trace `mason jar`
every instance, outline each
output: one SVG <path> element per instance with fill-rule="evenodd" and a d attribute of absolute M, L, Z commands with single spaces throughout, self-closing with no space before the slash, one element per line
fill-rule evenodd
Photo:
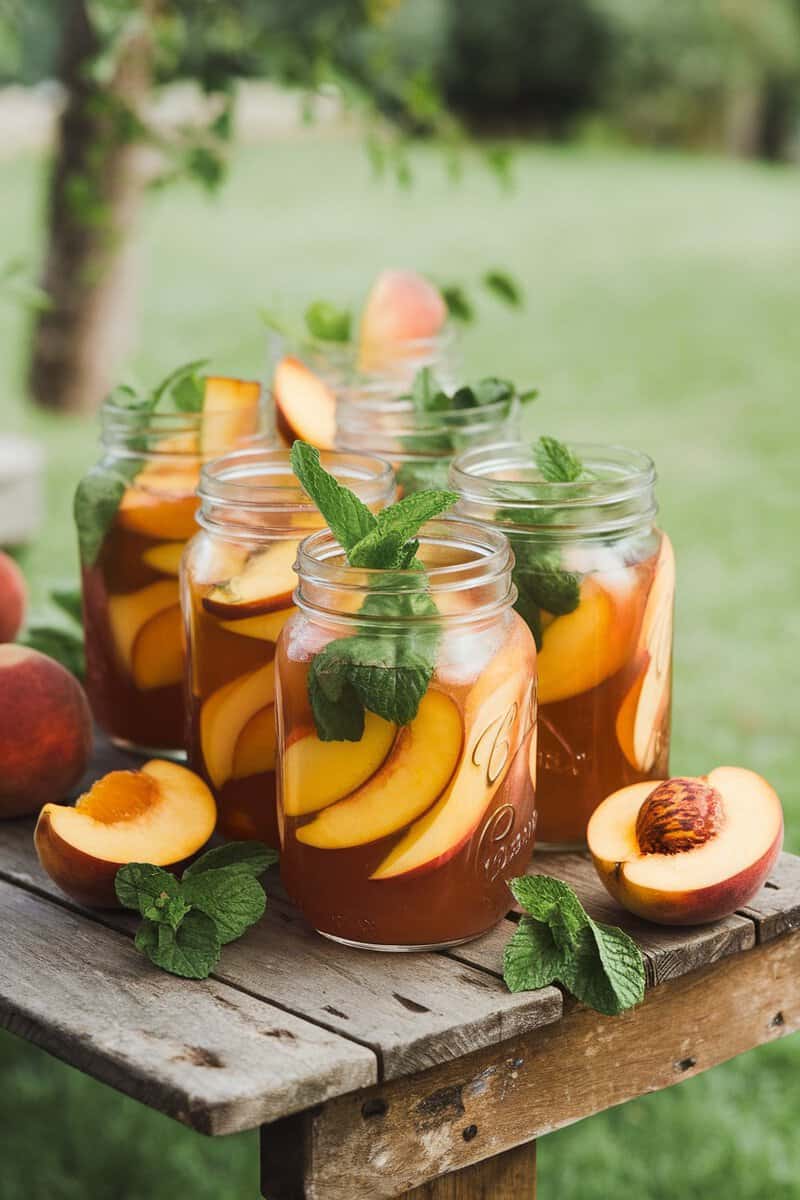
<path fill-rule="evenodd" d="M 670 730 L 672 635 L 675 569 L 671 542 L 656 526 L 655 467 L 648 456 L 617 446 L 577 445 L 571 448 L 583 462 L 585 479 L 568 483 L 545 482 L 529 445 L 512 441 L 466 452 L 453 463 L 449 484 L 462 497 L 453 511 L 463 517 L 484 522 L 508 535 L 515 557 L 516 606 L 534 634 L 538 649 L 538 844 L 558 848 L 583 846 L 589 817 L 605 796 L 627 784 L 668 777 Z"/>
<path fill-rule="evenodd" d="M 429 488 L 446 488 L 451 460 L 461 452 L 477 445 L 514 438 L 519 434 L 520 403 L 517 396 L 513 395 L 474 407 L 436 412 L 418 411 L 409 395 L 399 395 L 396 385 L 383 381 L 356 385 L 341 391 L 337 408 L 337 445 L 342 449 L 375 451 L 393 463 L 399 489 L 405 494 Z"/>
<path fill-rule="evenodd" d="M 228 838 L 261 840 L 276 848 L 278 843 L 275 803 L 276 739 L 274 659 L 276 642 L 283 625 L 294 612 L 295 564 L 300 540 L 325 522 L 292 473 L 287 449 L 255 448 L 234 452 L 205 466 L 198 486 L 202 505 L 197 520 L 201 530 L 190 543 L 181 570 L 187 653 L 186 690 L 188 764 L 205 778 L 217 799 L 219 832 Z M 322 465 L 375 512 L 394 499 L 394 482 L 389 464 L 372 456 L 322 453 Z"/>
<path fill-rule="evenodd" d="M 218 385 L 214 410 L 196 413 L 148 411 L 108 401 L 101 410 L 103 458 L 81 479 L 74 500 L 81 558 L 87 692 L 95 719 L 118 745 L 150 752 L 181 753 L 184 747 L 183 656 L 179 588 L 179 563 L 186 541 L 196 532 L 197 488 L 203 461 L 261 434 L 266 416 L 258 382 L 217 379 L 205 385 Z"/>
<path fill-rule="evenodd" d="M 511 906 L 507 880 L 525 871 L 532 852 L 536 821 L 535 794 L 536 725 L 534 641 L 513 607 L 512 557 L 506 537 L 486 527 L 449 519 L 429 522 L 418 536 L 422 570 L 367 570 L 350 567 L 329 530 L 318 531 L 300 544 L 297 560 L 296 612 L 285 625 L 276 653 L 281 871 L 286 890 L 312 926 L 325 936 L 352 946 L 388 950 L 437 949 L 475 938 L 493 926 Z M 343 677 L 335 665 L 342 660 L 357 663 L 356 673 Z"/>

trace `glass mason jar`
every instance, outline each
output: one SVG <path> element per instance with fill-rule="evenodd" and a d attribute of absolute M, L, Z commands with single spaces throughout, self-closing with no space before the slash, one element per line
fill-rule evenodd
<path fill-rule="evenodd" d="M 514 438 L 519 434 L 519 399 L 513 396 L 475 407 L 442 412 L 419 412 L 408 396 L 398 395 L 397 386 L 391 383 L 382 382 L 354 386 L 341 392 L 337 408 L 337 445 L 342 449 L 370 451 L 380 454 L 392 462 L 400 491 L 405 494 L 432 487 L 446 488 L 451 461 L 461 452 L 478 445 Z"/>
<path fill-rule="evenodd" d="M 612 791 L 638 781 L 667 778 L 670 734 L 672 630 L 675 572 L 673 551 L 668 537 L 656 527 L 655 468 L 648 456 L 615 446 L 577 445 L 573 448 L 585 465 L 587 480 L 569 483 L 545 483 L 536 467 L 531 446 L 508 442 L 465 453 L 454 462 L 449 482 L 462 498 L 453 511 L 463 517 L 486 522 L 508 534 L 515 556 L 514 579 L 519 593 L 516 606 L 533 631 L 538 647 L 538 834 L 540 846 L 563 847 L 584 846 L 588 820 L 597 805 Z"/>
<path fill-rule="evenodd" d="M 275 801 L 276 738 L 274 664 L 275 644 L 286 620 L 294 613 L 295 563 L 300 540 L 325 522 L 292 473 L 287 449 L 269 448 L 237 451 L 204 467 L 199 488 L 202 506 L 197 519 L 202 529 L 190 544 L 181 569 L 187 649 L 188 764 L 208 781 L 218 803 L 218 831 L 234 840 L 256 838 L 278 847 Z M 322 464 L 375 512 L 394 499 L 394 482 L 389 464 L 374 457 L 323 452 Z"/>
<path fill-rule="evenodd" d="M 263 429 L 265 412 L 258 383 L 219 380 L 223 395 L 234 382 L 240 401 L 202 413 L 146 412 L 107 401 L 101 413 L 103 456 L 79 483 L 75 499 L 81 558 L 88 697 L 96 720 L 118 745 L 164 754 L 183 751 L 184 733 L 182 624 L 179 603 L 179 563 L 186 542 L 196 532 L 197 488 L 203 460 L 257 436 Z"/>
<path fill-rule="evenodd" d="M 526 870 L 535 835 L 535 646 L 528 629 L 513 609 L 512 557 L 507 540 L 495 531 L 459 520 L 430 521 L 421 531 L 418 555 L 427 573 L 350 568 L 329 530 L 322 530 L 303 541 L 298 554 L 297 612 L 286 625 L 276 649 L 279 765 L 278 809 L 281 832 L 281 872 L 288 894 L 319 933 L 349 945 L 386 950 L 435 949 L 469 940 L 491 928 L 509 908 L 508 879 Z M 358 686 L 395 699 L 413 684 L 398 686 L 397 667 L 414 673 L 415 714 L 403 725 L 362 707 L 354 686 L 345 683 L 335 701 L 330 664 L 340 656 L 358 662 Z M 317 726 L 320 681 L 338 727 Z"/>

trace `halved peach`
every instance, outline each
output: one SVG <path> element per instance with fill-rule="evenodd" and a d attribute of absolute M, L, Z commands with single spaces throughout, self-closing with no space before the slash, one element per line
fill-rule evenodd
<path fill-rule="evenodd" d="M 445 693 L 430 689 L 423 697 L 415 718 L 400 730 L 388 758 L 368 781 L 346 797 L 326 808 L 309 823 L 297 830 L 296 837 L 301 843 L 321 849 L 337 849 L 365 844 L 392 835 L 420 816 L 434 803 L 448 783 L 459 760 L 463 739 L 462 719 L 457 706 Z"/>
<path fill-rule="evenodd" d="M 273 383 L 277 432 L 289 447 L 298 439 L 308 442 L 322 450 L 331 450 L 335 448 L 336 434 L 336 398 L 329 386 L 296 357 L 284 356 L 276 366 Z"/>
<path fill-rule="evenodd" d="M 586 836 L 595 867 L 609 893 L 626 908 L 645 919 L 664 924 L 698 924 L 725 917 L 748 902 L 763 884 L 780 853 L 783 837 L 783 818 L 780 800 L 768 783 L 754 772 L 741 768 L 720 767 L 701 777 L 679 777 L 657 783 L 648 781 L 628 786 L 610 795 L 592 814 Z"/>
<path fill-rule="evenodd" d="M 376 371 L 411 353 L 418 353 L 418 343 L 439 334 L 447 319 L 448 311 L 441 293 L 431 282 L 413 271 L 390 269 L 381 272 L 375 281 L 366 301 L 359 328 L 359 366 L 362 371 Z"/>
<path fill-rule="evenodd" d="M 260 382 L 227 377 L 209 376 L 205 380 L 201 442 L 201 452 L 204 457 L 212 457 L 233 448 L 245 438 L 255 436 L 259 431 L 259 403 L 261 388 Z"/>
<path fill-rule="evenodd" d="M 146 565 L 163 574 L 175 577 L 179 576 L 181 560 L 185 547 L 185 541 L 172 541 L 159 543 L 149 547 L 142 553 L 142 560 Z"/>
<path fill-rule="evenodd" d="M 637 651 L 641 664 L 637 677 L 621 704 L 616 721 L 617 738 L 627 760 L 636 770 L 650 772 L 657 763 L 671 695 L 671 670 L 672 626 L 675 580 L 675 556 L 669 537 L 663 535 L 653 580 L 644 612 Z"/>
<path fill-rule="evenodd" d="M 129 672 L 133 673 L 133 650 L 139 634 L 150 621 L 160 613 L 179 605 L 179 587 L 177 581 L 164 579 L 154 582 L 134 592 L 108 596 L 108 614 L 113 639 L 120 659 Z"/>
<path fill-rule="evenodd" d="M 249 720 L 242 730 L 236 742 L 232 767 L 232 779 L 240 779 L 274 770 L 276 765 L 276 749 L 277 737 L 275 705 L 269 704 L 258 710 Z"/>
<path fill-rule="evenodd" d="M 317 812 L 356 791 L 380 768 L 390 751 L 397 732 L 397 726 L 368 711 L 365 714 L 364 731 L 360 741 L 321 741 L 313 728 L 295 730 L 288 740 L 283 757 L 283 808 L 286 816 L 297 817 Z"/>
<path fill-rule="evenodd" d="M 131 672 L 136 685 L 141 691 L 180 684 L 183 678 L 184 659 L 183 644 L 183 625 L 180 605 L 174 605 L 159 612 L 143 625 L 135 639 L 131 654 Z"/>
<path fill-rule="evenodd" d="M 542 646 L 538 656 L 539 702 L 545 704 L 556 702 L 592 689 L 621 669 L 632 653 L 638 613 L 635 587 L 618 594 L 602 584 L 592 575 L 588 575 L 581 581 L 579 605 L 574 611 L 551 620 L 543 627 Z"/>
<path fill-rule="evenodd" d="M 216 819 L 216 806 L 208 787 L 198 776 L 176 763 L 151 759 L 138 771 L 115 771 L 96 782 L 89 792 L 79 798 L 74 808 L 47 803 L 41 811 L 33 839 L 43 868 L 65 893 L 82 904 L 99 907 L 117 907 L 113 881 L 120 866 L 129 862 L 145 862 L 176 869 L 205 845 L 213 832 Z"/>
<path fill-rule="evenodd" d="M 516 638 L 512 638 L 481 675 L 467 696 L 464 709 L 465 747 L 454 777 L 438 801 L 414 823 L 375 870 L 371 878 L 381 880 L 433 869 L 444 864 L 458 852 L 473 834 L 505 778 L 520 742 L 524 706 L 519 675 L 522 650 Z"/>
<path fill-rule="evenodd" d="M 200 729 L 202 753 L 207 772 L 215 788 L 221 788 L 233 775 L 237 743 L 248 722 L 263 708 L 274 705 L 275 697 L 274 660 L 262 667 L 237 678 L 217 689 L 203 703 L 200 714 Z"/>
<path fill-rule="evenodd" d="M 253 617 L 290 607 L 296 580 L 294 568 L 299 542 L 292 538 L 271 543 L 265 550 L 249 559 L 240 574 L 213 588 L 202 600 L 204 608 L 214 615 L 230 621 Z"/>
<path fill-rule="evenodd" d="M 230 632 L 243 636 L 272 643 L 276 643 L 281 630 L 286 623 L 298 610 L 294 605 L 284 609 L 280 609 L 257 616 L 244 618 L 236 620 L 226 620 L 220 621 L 220 626 Z"/>

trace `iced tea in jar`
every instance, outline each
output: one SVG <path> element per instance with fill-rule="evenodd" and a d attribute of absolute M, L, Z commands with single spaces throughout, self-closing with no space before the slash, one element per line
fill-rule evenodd
<path fill-rule="evenodd" d="M 88 695 L 95 719 L 119 746 L 163 753 L 183 753 L 185 724 L 183 693 L 184 662 L 179 590 L 179 565 L 186 542 L 196 533 L 197 486 L 203 461 L 257 438 L 264 430 L 265 412 L 259 382 L 220 377 L 199 378 L 194 364 L 173 374 L 150 394 L 140 396 L 125 388 L 116 391 L 102 409 L 103 458 L 82 478 L 74 498 L 81 559 Z"/>
<path fill-rule="evenodd" d="M 253 448 L 225 456 L 203 468 L 199 490 L 202 506 L 198 518 L 201 530 L 190 544 L 183 565 L 183 591 L 187 646 L 188 749 L 190 766 L 206 779 L 217 800 L 219 833 L 234 839 L 259 839 L 277 848 L 276 789 L 275 648 L 281 629 L 294 612 L 295 563 L 301 538 L 325 523 L 291 471 L 288 451 L 281 448 Z M 389 464 L 373 456 L 326 453 L 322 460 L 334 478 L 350 487 L 369 511 L 377 511 L 392 501 L 395 485 Z"/>
<path fill-rule="evenodd" d="M 588 820 L 597 805 L 612 791 L 638 781 L 667 778 L 670 734 L 672 628 L 675 575 L 674 556 L 669 538 L 656 527 L 655 468 L 648 456 L 615 446 L 588 445 L 569 447 L 545 437 L 533 446 L 509 442 L 465 453 L 455 461 L 449 481 L 461 497 L 455 511 L 465 518 L 485 521 L 508 534 L 515 556 L 516 608 L 529 625 L 538 646 L 538 839 L 541 846 L 575 847 L 584 845 Z"/>
<path fill-rule="evenodd" d="M 349 945 L 386 950 L 434 949 L 469 940 L 491 928 L 509 908 L 508 879 L 525 871 L 532 851 L 535 831 L 535 646 L 527 626 L 513 610 L 512 555 L 506 538 L 497 531 L 459 521 L 432 519 L 414 531 L 398 566 L 375 568 L 360 565 L 388 529 L 409 529 L 396 514 L 416 495 L 385 511 L 381 527 L 345 553 L 342 541 L 326 528 L 303 541 L 298 554 L 297 611 L 284 628 L 276 653 L 282 879 L 291 897 L 318 932 Z"/>

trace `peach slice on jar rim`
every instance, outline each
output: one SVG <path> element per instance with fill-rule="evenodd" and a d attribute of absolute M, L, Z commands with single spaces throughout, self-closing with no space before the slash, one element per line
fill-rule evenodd
<path fill-rule="evenodd" d="M 275 690 L 274 660 L 221 686 L 203 702 L 200 714 L 200 737 L 203 759 L 206 769 L 214 787 L 220 789 L 234 774 L 238 743 L 249 722 L 263 709 L 268 707 L 274 710 Z"/>
<path fill-rule="evenodd" d="M 359 369 L 369 372 L 379 370 L 406 356 L 410 345 L 435 337 L 442 330 L 447 320 L 448 310 L 441 293 L 429 280 L 412 271 L 391 269 L 382 271 L 375 281 L 365 303 L 359 327 Z"/>
<path fill-rule="evenodd" d="M 767 782 L 751 770 L 721 766 L 702 777 L 678 777 L 660 782 L 646 781 L 618 790 L 601 803 L 590 819 L 586 837 L 594 864 L 608 892 L 632 913 L 657 923 L 686 925 L 703 923 L 725 917 L 747 903 L 764 883 L 782 848 L 783 816 L 779 798 Z"/>
<path fill-rule="evenodd" d="M 296 837 L 299 842 L 321 849 L 337 849 L 353 847 L 375 841 L 399 831 L 431 807 L 451 779 L 460 757 L 463 739 L 463 724 L 457 705 L 444 693 L 431 689 L 422 698 L 416 717 L 399 731 L 387 758 L 367 782 L 344 798 L 326 808 L 310 822 L 297 830 Z"/>
<path fill-rule="evenodd" d="M 373 713 L 366 711 L 363 734 L 359 742 L 321 740 L 313 727 L 296 729 L 289 735 L 283 757 L 283 807 L 286 817 L 299 817 L 317 812 L 353 793 L 369 780 L 386 760 L 397 734 L 396 726 Z"/>
<path fill-rule="evenodd" d="M 334 450 L 336 440 L 336 398 L 331 388 L 301 361 L 293 356 L 284 356 L 276 366 L 273 383 L 277 432 L 286 444 L 291 446 L 295 440 L 306 441 L 322 450 Z"/>
<path fill-rule="evenodd" d="M 670 539 L 663 535 L 655 572 L 645 608 L 637 650 L 641 665 L 635 680 L 620 706 L 616 722 L 617 739 L 627 760 L 635 769 L 646 772 L 653 769 L 659 754 L 659 737 L 669 708 L 671 688 L 672 613 L 675 582 L 675 556 Z"/>
<path fill-rule="evenodd" d="M 144 862 L 177 869 L 201 849 L 213 834 L 217 808 L 208 787 L 198 776 L 176 763 L 153 759 L 136 771 L 114 771 L 97 781 L 89 791 L 80 797 L 74 807 L 46 803 L 41 812 L 33 838 L 43 868 L 65 893 L 82 904 L 99 907 L 118 907 L 113 882 L 119 867 L 130 862 Z"/>
<path fill-rule="evenodd" d="M 213 615 L 231 621 L 258 616 L 278 610 L 286 610 L 291 606 L 296 580 L 294 568 L 299 541 L 293 539 L 273 542 L 265 549 L 249 558 L 240 573 L 213 588 L 202 600 L 203 607 Z"/>
<path fill-rule="evenodd" d="M 205 378 L 200 446 L 201 454 L 206 458 L 221 454 L 246 438 L 257 435 L 259 427 L 259 401 L 262 387 L 258 381 L 246 380 L 230 377 L 210 376 Z"/>

